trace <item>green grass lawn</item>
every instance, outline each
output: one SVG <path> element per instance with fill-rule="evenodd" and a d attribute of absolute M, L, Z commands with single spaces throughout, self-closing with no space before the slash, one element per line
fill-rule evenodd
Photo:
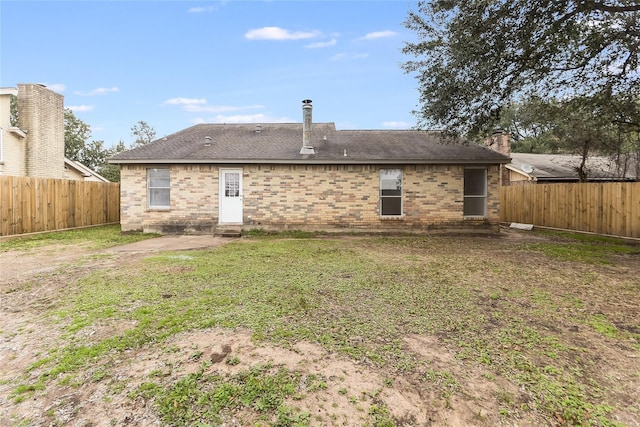
<path fill-rule="evenodd" d="M 531 398 L 524 402 L 507 395 L 501 397 L 501 413 L 507 424 L 516 423 L 522 413 L 535 412 L 554 425 L 617 425 L 611 414 L 634 409 L 616 400 L 612 385 L 602 379 L 597 364 L 599 349 L 620 346 L 640 356 L 640 322 L 635 304 L 622 311 L 620 303 L 640 300 L 640 283 L 637 274 L 622 266 L 639 265 L 638 248 L 619 242 L 577 239 L 562 235 L 549 242 L 522 243 L 490 238 L 403 237 L 327 238 L 283 238 L 279 236 L 257 236 L 237 241 L 212 250 L 160 253 L 124 267 L 91 271 L 71 282 L 63 299 L 45 314 L 63 326 L 68 343 L 52 350 L 30 368 L 41 372 L 38 379 L 15 388 L 14 399 L 80 372 L 108 353 L 120 352 L 163 341 L 180 332 L 214 327 L 250 329 L 254 339 L 287 347 L 303 339 L 390 373 L 388 377 L 417 374 L 427 386 L 441 389 L 443 394 L 465 396 L 464 388 L 451 372 L 429 370 L 407 347 L 402 338 L 410 334 L 434 336 L 454 352 L 458 361 L 480 367 L 519 386 Z M 154 400 L 161 418 L 170 425 L 217 424 L 220 411 L 250 406 L 273 425 L 310 425 L 308 413 L 293 411 L 284 403 L 286 396 L 295 395 L 296 372 L 258 367 L 234 377 L 206 375 L 203 370 L 171 385 L 158 380 L 145 382 L 136 392 Z M 74 338 L 79 331 L 98 322 L 132 321 L 133 328 L 90 344 Z M 370 411 L 371 425 L 396 425 L 383 404 Z M 110 228 L 78 241 L 121 242 Z M 0 250 L 21 249 L 21 243 L 7 242 L 0 244 Z M 630 359 L 629 371 L 640 375 L 637 359 Z M 180 395 L 187 404 L 176 405 Z M 583 339 L 575 340 L 577 330 Z"/>
<path fill-rule="evenodd" d="M 68 245 L 83 245 L 93 249 L 102 249 L 114 246 L 121 245 L 151 238 L 159 236 L 151 233 L 146 234 L 137 232 L 131 233 L 120 233 L 120 225 L 114 225 L 90 227 L 61 231 L 32 234 L 27 236 L 14 236 L 0 240 L 0 252 L 6 252 L 12 250 L 24 251 L 55 244 Z"/>

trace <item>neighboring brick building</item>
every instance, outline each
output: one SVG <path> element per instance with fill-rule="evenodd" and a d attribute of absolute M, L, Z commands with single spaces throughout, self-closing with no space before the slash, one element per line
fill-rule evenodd
<path fill-rule="evenodd" d="M 121 223 L 123 231 L 137 230 L 166 233 L 210 233 L 222 226 L 234 225 L 245 230 L 259 228 L 267 230 L 299 229 L 329 231 L 343 229 L 377 231 L 408 231 L 451 230 L 496 231 L 499 215 L 500 165 L 509 162 L 508 157 L 480 145 L 447 140 L 439 133 L 409 130 L 399 131 L 384 130 L 338 131 L 333 123 L 311 123 L 311 103 L 304 101 L 302 124 L 204 124 L 191 127 L 141 147 L 118 154 L 109 161 L 121 165 Z"/>
<path fill-rule="evenodd" d="M 65 158 L 64 97 L 40 84 L 18 84 L 18 88 L 0 88 L 0 175 L 21 176 L 107 182 L 108 180 L 85 166 L 75 161 Z M 12 123 L 10 109 L 12 96 L 17 98 L 17 123 Z"/>
<path fill-rule="evenodd" d="M 40 177 L 47 178 L 65 178 L 64 159 L 64 115 L 63 96 L 54 92 L 39 84 L 19 84 L 17 89 L 13 88 L 0 88 L 0 174 L 5 175 Z M 18 118 L 17 126 L 12 126 L 10 119 L 10 104 L 12 96 L 17 96 Z"/>

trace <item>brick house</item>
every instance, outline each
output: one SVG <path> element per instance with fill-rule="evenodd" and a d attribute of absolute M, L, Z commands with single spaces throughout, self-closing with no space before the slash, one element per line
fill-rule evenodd
<path fill-rule="evenodd" d="M 0 175 L 19 176 L 108 182 L 108 180 L 85 166 L 65 157 L 64 100 L 63 96 L 39 84 L 18 84 L 17 88 L 0 88 Z M 12 96 L 17 98 L 18 123 L 12 123 L 10 107 Z"/>
<path fill-rule="evenodd" d="M 312 123 L 310 100 L 303 102 L 303 122 L 284 124 L 199 124 L 112 157 L 109 162 L 121 165 L 121 223 L 123 231 L 139 230 L 166 233 L 209 233 L 231 225 L 244 230 L 256 229 L 273 230 L 291 229 L 332 231 L 339 230 L 395 231 L 424 232 L 434 230 L 496 231 L 499 218 L 500 166 L 509 162 L 509 157 L 481 145 L 448 141 L 440 133 L 411 130 L 336 130 L 334 123 Z"/>
<path fill-rule="evenodd" d="M 38 84 L 19 84 L 17 88 L 0 88 L 0 175 L 26 176 L 64 179 L 64 113 L 63 96 Z M 12 96 L 16 96 L 19 116 L 17 126 L 13 126 L 10 120 L 10 104 Z"/>

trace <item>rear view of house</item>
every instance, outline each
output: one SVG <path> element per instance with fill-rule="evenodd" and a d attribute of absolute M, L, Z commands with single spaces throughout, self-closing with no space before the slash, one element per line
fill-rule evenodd
<path fill-rule="evenodd" d="M 109 161 L 121 165 L 121 222 L 123 231 L 136 230 L 166 233 L 210 233 L 221 227 L 233 226 L 243 229 L 281 230 L 285 229 L 324 230 L 412 231 L 449 230 L 496 231 L 499 215 L 500 165 L 509 162 L 509 157 L 481 145 L 445 139 L 440 133 L 411 130 L 336 130 L 334 123 L 313 123 L 311 101 L 304 100 L 302 123 L 222 124 L 200 124 L 167 136 L 144 146 L 118 154 Z"/>

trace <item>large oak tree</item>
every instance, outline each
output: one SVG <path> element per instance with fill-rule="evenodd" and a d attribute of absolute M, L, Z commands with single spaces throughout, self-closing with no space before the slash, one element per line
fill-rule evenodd
<path fill-rule="evenodd" d="M 484 133 L 497 123 L 504 108 L 512 102 L 535 96 L 545 99 L 580 98 L 610 105 L 634 127 L 640 124 L 636 116 L 627 114 L 630 105 L 634 111 L 638 103 L 640 88 L 640 2 L 629 0 L 471 0 L 465 1 L 431 0 L 421 2 L 408 16 L 405 25 L 417 35 L 417 42 L 406 42 L 403 52 L 415 58 L 403 64 L 405 72 L 414 73 L 419 83 L 420 102 L 417 114 L 420 126 L 443 128 L 470 135 Z"/>

